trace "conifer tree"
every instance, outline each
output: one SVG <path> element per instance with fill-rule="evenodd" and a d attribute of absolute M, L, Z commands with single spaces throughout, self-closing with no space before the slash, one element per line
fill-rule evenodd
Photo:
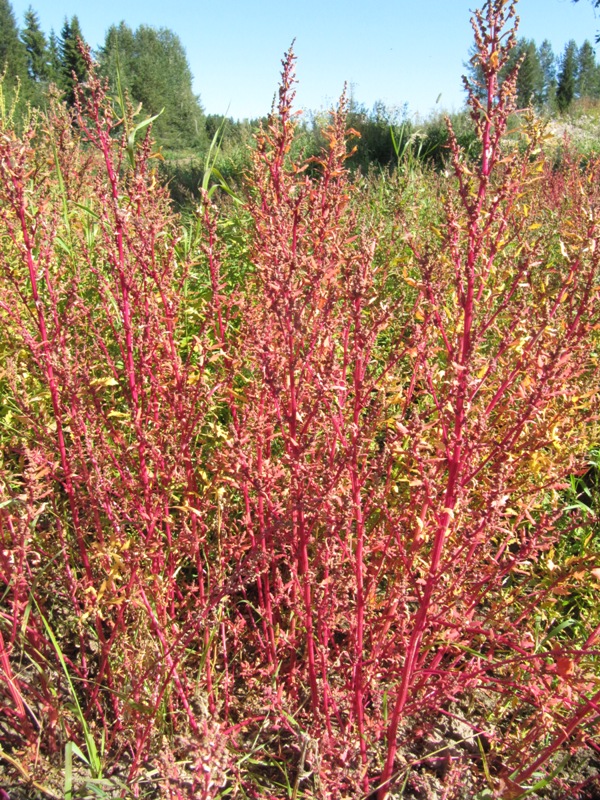
<path fill-rule="evenodd" d="M 30 6 L 24 16 L 25 26 L 21 33 L 21 39 L 25 47 L 27 55 L 27 68 L 29 76 L 34 82 L 41 83 L 47 82 L 49 75 L 49 62 L 48 43 L 45 35 L 40 27 L 38 15 Z"/>
<path fill-rule="evenodd" d="M 75 85 L 84 81 L 87 73 L 86 64 L 80 49 L 80 43 L 85 43 L 77 16 L 73 16 L 70 21 L 65 20 L 58 43 L 58 49 L 60 64 L 60 72 L 58 78 L 59 87 L 63 90 L 67 104 L 71 106 L 75 103 Z"/>
<path fill-rule="evenodd" d="M 514 51 L 514 61 L 521 61 L 517 81 L 518 107 L 522 108 L 532 105 L 539 107 L 543 104 L 544 84 L 544 75 L 536 46 L 534 41 L 522 39 L 518 43 Z"/>
<path fill-rule="evenodd" d="M 596 60 L 594 49 L 587 39 L 579 49 L 578 54 L 578 62 L 576 86 L 576 92 L 578 97 L 597 98 L 600 96 L 600 80 L 599 69 Z"/>
<path fill-rule="evenodd" d="M 545 39 L 538 48 L 538 57 L 543 76 L 542 105 L 547 107 L 554 104 L 556 92 L 556 57 L 549 39 Z"/>
<path fill-rule="evenodd" d="M 4 73 L 4 87 L 9 93 L 14 90 L 18 82 L 25 85 L 27 81 L 27 62 L 25 48 L 19 36 L 19 32 L 12 7 L 9 0 L 0 0 L 0 74 Z"/>
<path fill-rule="evenodd" d="M 50 82 L 60 86 L 61 82 L 61 66 L 60 55 L 59 40 L 54 30 L 51 29 L 48 39 L 48 77 Z"/>
<path fill-rule="evenodd" d="M 144 25 L 133 31 L 122 21 L 119 26 L 112 26 L 107 33 L 104 45 L 100 52 L 100 60 L 103 70 L 114 85 L 118 63 L 122 86 L 126 88 L 134 105 L 142 104 L 142 113 L 149 117 L 163 112 L 154 124 L 154 134 L 163 145 L 172 148 L 182 148 L 198 145 L 206 137 L 204 125 L 204 113 L 199 101 L 192 88 L 192 76 L 185 51 L 179 37 L 167 28 L 157 29 Z"/>
<path fill-rule="evenodd" d="M 532 105 L 539 107 L 544 104 L 545 74 L 537 48 L 534 41 L 521 38 L 510 53 L 506 63 L 499 73 L 499 77 L 501 81 L 505 80 L 520 63 L 517 84 L 518 107 L 522 108 Z M 486 91 L 485 81 L 481 66 L 478 61 L 472 59 L 467 66 L 469 80 L 476 87 L 480 97 L 485 96 Z"/>
<path fill-rule="evenodd" d="M 576 95 L 577 75 L 577 67 L 578 49 L 575 41 L 572 40 L 567 43 L 561 60 L 557 86 L 556 99 L 558 108 L 561 113 L 565 113 L 569 108 Z"/>
<path fill-rule="evenodd" d="M 134 31 L 122 20 L 118 25 L 112 25 L 106 33 L 104 45 L 100 50 L 99 58 L 103 73 L 115 84 L 118 69 L 120 78 L 122 88 L 128 92 L 131 97 L 132 83 L 136 69 L 136 39 Z"/>

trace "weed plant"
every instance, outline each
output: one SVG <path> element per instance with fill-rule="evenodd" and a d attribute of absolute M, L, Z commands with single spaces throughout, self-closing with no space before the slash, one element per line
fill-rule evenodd
<path fill-rule="evenodd" d="M 438 174 L 414 164 L 382 179 L 351 181 L 346 164 L 353 147 L 345 97 L 333 114 L 319 155 L 306 157 L 297 141 L 292 52 L 285 57 L 278 105 L 255 139 L 244 202 L 220 213 L 205 190 L 195 219 L 185 227 L 174 214 L 156 172 L 148 130 L 116 112 L 92 66 L 73 118 L 58 104 L 17 132 L 5 112 L 0 123 L 0 315 L 2 326 L 0 508 L 0 759 L 43 788 L 64 762 L 64 793 L 114 791 L 141 797 L 149 780 L 164 797 L 379 798 L 436 789 L 440 797 L 517 798 L 560 783 L 559 767 L 572 751 L 593 746 L 600 701 L 600 622 L 593 594 L 600 568 L 595 505 L 584 503 L 567 476 L 581 474 L 597 441 L 599 290 L 598 212 L 600 163 L 564 156 L 558 169 L 544 155 L 542 127 L 530 116 L 523 126 L 524 147 L 505 138 L 515 101 L 516 73 L 497 81 L 515 40 L 515 3 L 492 0 L 472 20 L 486 98 L 471 87 L 469 102 L 481 158 L 469 160 L 449 125 L 449 169 Z M 86 772 L 87 788 L 74 786 L 74 763 Z"/>

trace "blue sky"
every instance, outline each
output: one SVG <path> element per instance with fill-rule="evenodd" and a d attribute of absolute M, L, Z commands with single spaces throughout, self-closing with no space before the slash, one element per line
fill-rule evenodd
<path fill-rule="evenodd" d="M 478 0 L 378 0 L 369 7 L 361 0 L 153 0 L 11 0 L 19 26 L 29 5 L 38 13 L 43 30 L 59 32 L 65 18 L 78 15 L 85 38 L 93 48 L 102 44 L 107 27 L 124 19 L 133 29 L 140 24 L 169 28 L 178 34 L 185 48 L 194 78 L 194 87 L 208 113 L 227 113 L 235 118 L 254 117 L 268 113 L 278 81 L 281 56 L 295 37 L 298 81 L 297 106 L 316 111 L 329 107 L 340 96 L 345 80 L 351 86 L 354 98 L 370 108 L 379 99 L 391 107 L 408 106 L 408 114 L 426 116 L 434 109 L 459 110 L 464 102 L 461 79 L 472 38 L 470 15 Z M 518 11 L 521 20 L 520 35 L 535 39 L 538 44 L 547 37 L 558 54 L 569 39 L 593 41 L 600 24 L 589 0 L 574 5 L 570 0 L 519 0 Z"/>

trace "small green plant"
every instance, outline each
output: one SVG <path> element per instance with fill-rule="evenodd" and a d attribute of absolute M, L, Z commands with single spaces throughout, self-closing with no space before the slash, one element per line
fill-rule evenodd
<path fill-rule="evenodd" d="M 92 778 L 101 779 L 103 774 L 104 734 L 99 748 L 98 748 L 85 715 L 59 643 L 48 621 L 41 611 L 34 598 L 32 602 L 36 603 L 38 613 L 50 642 L 56 654 L 66 680 L 71 700 L 70 707 L 82 731 L 85 748 L 85 756 L 74 742 L 68 741 L 65 746 L 65 762 L 71 765 L 73 752 L 85 763 L 89 766 Z M 66 774 L 66 781 L 70 770 Z"/>

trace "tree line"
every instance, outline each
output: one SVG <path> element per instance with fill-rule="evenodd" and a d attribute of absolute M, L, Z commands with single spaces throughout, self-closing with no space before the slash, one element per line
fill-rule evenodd
<path fill-rule="evenodd" d="M 116 86 L 118 70 L 122 87 L 127 93 L 134 109 L 141 105 L 145 116 L 160 115 L 154 124 L 154 134 L 162 146 L 169 148 L 184 148 L 201 146 L 206 143 L 205 114 L 198 96 L 193 93 L 192 76 L 185 50 L 177 34 L 168 29 L 140 25 L 135 31 L 123 22 L 110 27 L 106 34 L 104 43 L 94 54 L 102 73 Z M 47 101 L 49 85 L 55 84 L 68 106 L 75 103 L 75 82 L 86 80 L 86 62 L 81 52 L 79 42 L 86 42 L 77 16 L 66 19 L 59 33 L 52 30 L 47 36 L 41 28 L 38 15 L 31 7 L 25 12 L 23 28 L 19 28 L 9 0 L 0 0 L 0 70 L 4 69 L 4 93 L 10 97 L 18 89 L 21 99 L 35 107 L 43 107 Z"/>
<path fill-rule="evenodd" d="M 600 100 L 600 69 L 592 44 L 587 40 L 580 46 L 573 40 L 569 40 L 560 56 L 554 53 L 551 43 L 546 39 L 538 46 L 533 39 L 520 38 L 501 72 L 500 78 L 505 77 L 520 63 L 517 81 L 517 97 L 518 107 L 523 108 L 531 105 L 540 110 L 563 113 L 568 112 L 575 100 Z M 483 94 L 485 83 L 480 66 L 474 59 L 467 64 L 468 76 L 472 82 L 480 87 Z"/>
<path fill-rule="evenodd" d="M 93 54 L 102 73 L 116 90 L 118 78 L 134 109 L 140 109 L 144 117 L 159 115 L 153 125 L 153 136 L 172 160 L 162 167 L 168 180 L 180 187 L 185 196 L 195 192 L 203 174 L 205 154 L 216 131 L 225 123 L 221 154 L 226 159 L 218 166 L 227 177 L 234 178 L 242 174 L 247 164 L 247 145 L 259 120 L 239 122 L 216 115 L 207 115 L 193 89 L 191 72 L 185 50 L 177 34 L 169 29 L 140 25 L 136 30 L 121 22 L 108 28 L 102 46 Z M 9 0 L 0 0 L 0 72 L 4 70 L 4 95 L 9 102 L 17 87 L 24 106 L 45 107 L 50 86 L 55 85 L 68 106 L 75 102 L 75 82 L 85 80 L 87 66 L 80 49 L 80 41 L 86 42 L 77 16 L 66 19 L 60 31 L 47 34 L 42 30 L 38 15 L 31 6 L 24 15 L 23 25 L 19 27 Z M 568 112 L 577 100 L 600 101 L 600 70 L 592 44 L 588 40 L 579 46 L 571 40 L 558 56 L 547 39 L 539 45 L 532 39 L 519 39 L 500 77 L 505 77 L 520 62 L 517 86 L 519 108 L 532 106 L 549 114 Z M 440 165 L 445 158 L 447 134 L 442 118 L 432 118 L 417 129 L 407 114 L 406 107 L 391 109 L 378 102 L 370 109 L 351 99 L 348 123 L 361 134 L 350 166 L 365 170 L 374 165 L 386 167 L 394 164 L 410 143 L 419 156 Z M 303 125 L 307 150 L 319 151 L 321 120 L 308 114 Z M 468 152 L 475 136 L 471 125 L 457 116 L 454 123 L 462 144 Z M 484 79 L 474 58 L 466 66 L 469 79 L 483 87 Z M 197 154 L 191 164 L 189 153 Z M 187 161 L 182 160 L 179 154 L 186 154 Z"/>

